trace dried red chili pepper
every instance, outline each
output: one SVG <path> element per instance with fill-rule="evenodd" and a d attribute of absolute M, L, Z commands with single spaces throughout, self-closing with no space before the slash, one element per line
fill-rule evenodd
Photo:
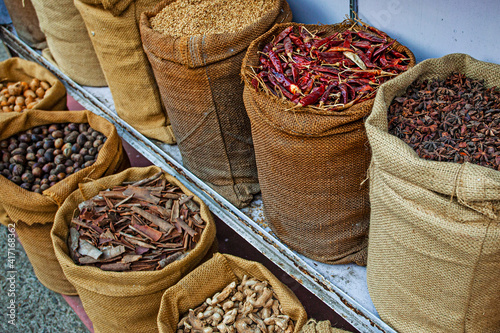
<path fill-rule="evenodd" d="M 368 49 L 373 45 L 368 41 L 354 41 L 353 43 L 352 41 L 352 46 L 358 47 L 359 48 Z"/>
<path fill-rule="evenodd" d="M 320 40 L 317 40 L 313 42 L 313 47 L 318 48 L 322 46 L 323 45 L 327 44 L 335 39 L 339 34 L 339 32 L 337 32 L 332 35 L 324 38 Z M 340 44 L 343 41 L 339 41 Z"/>
<path fill-rule="evenodd" d="M 335 83 L 330 84 L 326 89 L 320 99 L 320 105 L 326 103 L 327 99 L 328 99 L 331 92 L 334 87 L 338 85 L 338 82 L 333 82 Z"/>
<path fill-rule="evenodd" d="M 293 94 L 291 93 L 281 85 L 273 74 L 269 74 L 268 77 L 270 82 L 281 91 L 282 94 L 289 99 L 293 99 Z"/>
<path fill-rule="evenodd" d="M 372 68 L 376 67 L 375 66 L 371 61 L 367 55 L 360 50 L 356 50 L 356 54 L 359 56 L 366 66 L 367 67 Z"/>
<path fill-rule="evenodd" d="M 364 39 L 368 40 L 372 42 L 379 43 L 385 43 L 386 41 L 386 39 L 377 36 L 365 31 L 358 31 L 357 34 L 360 37 Z"/>
<path fill-rule="evenodd" d="M 348 99 L 348 93 L 346 85 L 343 83 L 341 84 L 339 84 L 340 92 L 341 90 L 342 102 L 344 104 L 346 104 Z"/>
<path fill-rule="evenodd" d="M 300 38 L 296 36 L 292 33 L 290 33 L 288 37 L 291 39 L 292 43 L 296 45 L 301 51 L 306 52 L 308 51 L 304 44 L 304 43 Z"/>
<path fill-rule="evenodd" d="M 352 39 L 352 35 L 350 30 L 347 30 L 344 39 L 343 47 L 345 48 L 349 48 L 351 47 Z"/>
<path fill-rule="evenodd" d="M 271 71 L 272 74 L 281 85 L 293 94 L 297 94 L 301 92 L 299 87 L 288 79 L 282 73 L 278 73 L 274 71 Z"/>
<path fill-rule="evenodd" d="M 293 45 L 290 38 L 288 37 L 289 36 L 285 37 L 283 42 L 285 50 L 286 53 L 289 59 L 292 59 L 293 51 Z"/>
<path fill-rule="evenodd" d="M 318 101 L 318 99 L 322 96 L 323 92 L 324 94 L 325 88 L 323 84 L 318 87 L 314 88 L 308 95 L 304 97 L 299 101 L 298 106 L 305 106 L 313 104 Z"/>
<path fill-rule="evenodd" d="M 349 52 L 353 52 L 355 51 L 350 48 L 346 47 L 333 47 L 329 49 L 325 52 L 345 52 L 345 51 Z"/>
<path fill-rule="evenodd" d="M 286 37 L 293 31 L 293 27 L 292 26 L 285 29 L 279 34 L 276 37 L 273 41 L 273 45 L 275 45 L 285 38 Z"/>
<path fill-rule="evenodd" d="M 282 73 L 283 71 L 282 65 L 280 60 L 276 53 L 274 51 L 270 50 L 268 53 L 269 59 L 270 60 L 272 65 L 276 71 Z"/>
<path fill-rule="evenodd" d="M 392 45 L 395 41 L 396 40 L 392 40 L 390 43 L 386 44 L 385 44 L 380 47 L 373 53 L 373 57 L 376 57 Z"/>
<path fill-rule="evenodd" d="M 310 69 L 316 71 L 320 72 L 324 72 L 334 74 L 339 74 L 340 72 L 340 70 L 334 67 L 320 66 L 311 66 Z"/>
<path fill-rule="evenodd" d="M 261 66 L 257 67 L 257 75 L 263 71 L 267 73 L 267 77 L 263 76 L 252 81 L 252 85 L 265 89 L 270 89 L 273 94 L 283 96 L 295 103 L 303 106 L 315 104 L 322 108 L 334 110 L 346 108 L 354 104 L 372 97 L 374 92 L 378 86 L 406 69 L 410 60 L 408 56 L 390 49 L 395 41 L 390 41 L 384 33 L 366 28 L 361 29 L 355 25 L 341 33 L 336 32 L 329 36 L 319 37 L 320 32 L 310 31 L 301 26 L 294 29 L 289 27 L 283 31 L 271 42 L 265 45 L 260 60 Z"/>
<path fill-rule="evenodd" d="M 307 94 L 313 89 L 315 81 L 315 76 L 312 76 L 306 84 L 302 90 L 304 91 L 304 94 Z"/>
<path fill-rule="evenodd" d="M 298 79 L 299 73 L 298 69 L 296 68 L 298 67 L 294 65 L 296 64 L 291 63 L 290 66 L 291 66 L 293 81 L 294 82 L 296 83 Z"/>

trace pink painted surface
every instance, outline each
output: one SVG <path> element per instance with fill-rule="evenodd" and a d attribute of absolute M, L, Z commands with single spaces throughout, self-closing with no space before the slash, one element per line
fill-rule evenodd
<path fill-rule="evenodd" d="M 68 110 L 72 111 L 76 111 L 85 110 L 85 108 L 79 104 L 76 100 L 69 95 L 67 97 L 67 104 Z"/>
<path fill-rule="evenodd" d="M 68 304 L 75 312 L 83 323 L 91 333 L 94 333 L 93 325 L 91 321 L 87 315 L 84 309 L 81 301 L 79 297 L 78 296 L 74 296 L 62 295 Z"/>

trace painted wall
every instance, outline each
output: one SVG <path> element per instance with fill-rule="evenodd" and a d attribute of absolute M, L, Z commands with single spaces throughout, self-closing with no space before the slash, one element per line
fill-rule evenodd
<path fill-rule="evenodd" d="M 494 0 L 467 1 L 463 0 L 421 0 L 417 1 L 401 0 L 358 0 L 358 14 L 363 21 L 384 31 L 411 49 L 418 61 L 441 56 L 454 52 L 466 53 L 480 60 L 500 64 L 500 1 Z M 342 21 L 349 12 L 349 0 L 289 0 L 295 22 L 332 24 Z"/>

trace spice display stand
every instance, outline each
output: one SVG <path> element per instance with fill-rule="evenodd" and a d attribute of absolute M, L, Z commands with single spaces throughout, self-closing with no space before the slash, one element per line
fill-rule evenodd
<path fill-rule="evenodd" d="M 291 250 L 276 237 L 267 225 L 263 214 L 262 201 L 258 198 L 253 201 L 249 207 L 242 209 L 237 208 L 212 189 L 183 166 L 178 148 L 174 145 L 167 145 L 145 137 L 116 115 L 112 98 L 109 88 L 99 88 L 83 87 L 77 84 L 39 54 L 17 38 L 10 26 L 0 26 L 0 37 L 10 49 L 21 57 L 38 63 L 47 68 L 63 82 L 69 94 L 84 107 L 96 114 L 105 118 L 114 124 L 120 136 L 151 162 L 177 178 L 191 191 L 205 202 L 213 213 L 260 252 L 320 299 L 329 307 L 357 329 L 363 332 L 396 332 L 380 319 L 369 296 L 366 281 L 366 268 L 352 264 L 346 265 L 328 265 L 310 259 Z"/>

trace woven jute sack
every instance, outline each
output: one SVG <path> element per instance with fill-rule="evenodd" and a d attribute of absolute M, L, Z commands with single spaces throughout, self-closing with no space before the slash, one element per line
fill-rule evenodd
<path fill-rule="evenodd" d="M 0 79 L 1 83 L 23 81 L 29 83 L 33 78 L 37 78 L 41 81 L 47 81 L 51 86 L 42 100 L 35 105 L 34 109 L 52 111 L 63 110 L 67 110 L 67 94 L 66 89 L 62 83 L 48 70 L 39 64 L 19 58 L 15 57 L 0 62 Z M 0 120 L 10 117 L 16 114 L 16 112 L 0 112 Z"/>
<path fill-rule="evenodd" d="M 46 37 L 48 48 L 44 50 L 43 55 L 73 80 L 79 84 L 89 86 L 106 86 L 107 84 L 83 21 L 72 0 L 32 0 L 37 15 L 40 22 L 40 26 Z"/>
<path fill-rule="evenodd" d="M 43 110 L 67 110 L 67 94 L 64 86 L 50 71 L 41 66 L 36 63 L 19 58 L 13 57 L 1 62 L 0 63 L 0 77 L 3 82 L 15 82 L 19 81 L 30 82 L 34 77 L 48 82 L 52 87 L 46 94 L 44 98 L 40 102 L 36 104 L 36 109 Z M 12 223 L 0 202 L 0 223 L 6 225 Z M 15 112 L 4 113 L 0 111 L 0 121 L 4 119 L 17 116 L 19 114 Z"/>
<path fill-rule="evenodd" d="M 261 263 L 246 260 L 232 255 L 216 253 L 211 259 L 198 267 L 165 292 L 161 300 L 161 306 L 158 315 L 158 328 L 160 333 L 172 333 L 177 331 L 177 325 L 179 321 L 188 311 L 200 305 L 208 298 L 219 292 L 232 282 L 240 282 L 244 275 L 255 278 L 261 281 L 268 281 L 281 305 L 284 313 L 296 322 L 294 333 L 298 333 L 307 320 L 307 315 L 305 309 L 292 291 L 275 276 Z"/>
<path fill-rule="evenodd" d="M 170 144 L 175 143 L 175 138 L 168 118 L 164 110 L 152 70 L 142 46 L 139 28 L 140 13 L 151 9 L 161 0 L 75 0 L 75 4 L 84 19 L 87 29 L 91 35 L 91 39 L 102 67 L 114 100 L 116 110 L 119 116 L 145 136 Z"/>
<path fill-rule="evenodd" d="M 265 216 L 270 227 L 277 236 L 292 249 L 312 259 L 331 264 L 355 263 L 359 265 L 366 265 L 369 217 L 368 185 L 362 181 L 366 178 L 370 159 L 370 152 L 363 122 L 372 109 L 373 98 L 340 111 L 318 111 L 310 107 L 297 108 L 295 104 L 256 90 L 252 86 L 249 66 L 259 66 L 259 51 L 278 34 L 289 26 L 299 27 L 298 23 L 278 25 L 251 43 L 243 63 L 241 72 L 245 82 L 244 101 L 250 119 Z M 334 25 L 304 25 L 309 31 L 322 30 L 328 35 L 348 29 L 350 24 L 343 23 Z M 395 41 L 394 47 L 397 51 L 406 53 L 410 59 L 410 66 L 415 65 L 415 58 L 409 49 Z"/>
<path fill-rule="evenodd" d="M 309 319 L 305 325 L 301 329 L 300 333 L 349 333 L 349 331 L 347 331 L 340 329 L 332 327 L 330 322 L 329 320 L 321 321 L 317 321 L 314 319 Z"/>
<path fill-rule="evenodd" d="M 383 85 L 378 92 L 372 113 L 365 124 L 373 154 L 369 175 L 370 181 L 371 220 L 370 224 L 367 278 L 370 295 L 377 310 L 383 320 L 400 332 L 500 332 L 500 171 L 468 163 L 462 164 L 424 160 L 417 155 L 410 146 L 388 132 L 387 111 L 394 97 L 402 95 L 410 84 L 416 80 L 436 78 L 443 79 L 453 72 L 457 71 L 475 79 L 484 79 L 487 86 L 500 86 L 500 65 L 482 62 L 463 54 L 452 54 L 441 58 L 426 60 L 407 72 Z"/>
<path fill-rule="evenodd" d="M 38 49 L 42 49 L 47 47 L 44 33 L 40 29 L 39 21 L 32 3 L 31 0 L 3 0 L 8 11 L 17 34 L 20 39 L 31 47 Z"/>
<path fill-rule="evenodd" d="M 161 299 L 164 292 L 197 266 L 206 255 L 211 255 L 216 233 L 215 222 L 207 206 L 196 195 L 193 199 L 200 207 L 200 215 L 207 223 L 200 240 L 187 256 L 168 265 L 163 269 L 155 271 L 120 272 L 104 271 L 96 267 L 76 265 L 68 254 L 67 240 L 69 232 L 69 226 L 75 210 L 81 202 L 92 198 L 101 191 L 128 181 L 136 181 L 147 178 L 161 171 L 158 167 L 153 166 L 145 168 L 130 168 L 118 174 L 80 185 L 80 188 L 71 194 L 57 213 L 53 229 L 51 234 L 56 255 L 69 281 L 74 285 L 83 304 L 84 309 L 91 320 L 95 331 L 99 333 L 134 332 L 149 333 L 158 332 L 156 321 Z M 170 175 L 162 174 L 167 181 L 180 187 L 185 194 L 192 195 L 177 179 Z"/>
<path fill-rule="evenodd" d="M 250 124 L 243 102 L 243 84 L 239 75 L 242 61 L 246 50 L 253 40 L 270 29 L 276 23 L 292 21 L 292 14 L 286 0 L 276 0 L 274 6 L 257 21 L 233 33 L 210 34 L 175 38 L 153 30 L 149 21 L 174 0 L 167 0 L 162 2 L 151 11 L 142 14 L 140 28 L 144 48 L 151 64 L 159 87 L 163 102 L 172 124 L 184 165 L 192 172 L 236 206 L 241 207 L 248 205 L 260 189 L 258 181 Z"/>
<path fill-rule="evenodd" d="M 75 173 L 60 181 L 40 194 L 23 189 L 3 176 L 0 176 L 0 204 L 4 207 L 9 217 L 16 223 L 16 231 L 27 255 L 40 282 L 48 288 L 59 293 L 71 295 L 77 294 L 74 287 L 67 281 L 58 262 L 53 249 L 50 234 L 56 212 L 70 194 L 78 188 L 78 184 L 112 174 L 129 165 L 128 158 L 122 147 L 121 139 L 118 135 L 114 126 L 103 118 L 96 115 L 89 111 L 30 111 L 0 122 L 0 141 L 32 127 L 48 124 L 72 122 L 79 123 L 87 123 L 94 129 L 104 134 L 107 138 L 94 164 Z"/>

